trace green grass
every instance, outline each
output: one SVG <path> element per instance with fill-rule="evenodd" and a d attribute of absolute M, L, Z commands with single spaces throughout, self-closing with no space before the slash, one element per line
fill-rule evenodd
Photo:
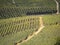
<path fill-rule="evenodd" d="M 60 19 L 60 14 L 59 15 L 45 15 L 45 16 L 43 15 L 42 17 L 43 17 L 43 20 L 44 20 L 44 25 L 45 25 L 44 29 L 38 35 L 35 36 L 31 39 L 30 40 L 19 45 L 55 45 L 57 43 L 57 39 L 60 40 L 60 20 L 59 20 Z M 56 24 L 57 21 L 57 24 Z M 58 38 L 59 38 L 59 39 Z M 59 42 L 60 43 L 60 42 Z"/>
<path fill-rule="evenodd" d="M 50 26 L 45 26 L 45 28 L 36 36 L 35 36 L 30 40 L 21 44 L 22 45 L 54 45 L 56 42 L 58 37 L 60 37 L 60 25 L 52 25 Z M 32 42 L 33 42 L 33 43 L 32 44 Z"/>
<path fill-rule="evenodd" d="M 50 15 L 47 15 L 43 16 L 44 20 L 42 21 L 44 21 L 44 25 L 51 25 L 52 24 L 53 25 L 57 23 L 60 24 L 60 14 L 58 15 L 54 15 L 56 14 L 52 15 L 54 14 Z"/>

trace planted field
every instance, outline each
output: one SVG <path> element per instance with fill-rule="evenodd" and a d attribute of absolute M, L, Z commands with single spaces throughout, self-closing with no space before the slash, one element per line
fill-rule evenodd
<path fill-rule="evenodd" d="M 29 16 L 25 17 L 20 17 L 7 19 L 0 19 L 0 44 L 3 45 L 13 45 L 17 42 L 26 38 L 27 37 L 29 36 L 27 35 L 31 35 L 34 31 L 38 30 L 39 26 L 40 26 L 39 23 L 39 17 L 33 16 Z"/>
<path fill-rule="evenodd" d="M 57 10 L 56 7 L 56 2 L 55 4 L 54 0 L 14 0 L 15 2 L 15 4 L 13 4 L 13 0 L 0 0 L 0 19 L 4 19 L 2 18 L 6 19 L 5 18 L 17 17 L 25 15 L 33 15 L 37 14 L 35 15 L 40 14 L 48 14 L 46 13 L 50 14 L 58 12 L 55 10 Z"/>
<path fill-rule="evenodd" d="M 15 17 L 19 17 L 28 15 L 32 15 L 43 14 L 49 14 L 56 13 L 56 8 L 52 7 L 47 7 L 49 8 L 45 7 L 22 7 L 24 8 L 20 7 L 3 7 L 1 8 L 0 9 L 0 19 L 10 18 Z"/>

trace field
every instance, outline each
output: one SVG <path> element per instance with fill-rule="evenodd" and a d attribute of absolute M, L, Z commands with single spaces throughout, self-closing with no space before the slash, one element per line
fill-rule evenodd
<path fill-rule="evenodd" d="M 33 16 L 27 16 L 25 17 L 19 17 L 7 19 L 0 19 L 0 44 L 3 45 L 14 45 L 15 43 L 24 39 L 30 35 L 35 31 L 38 30 L 39 26 L 40 28 L 39 21 L 39 17 Z M 2 41 L 3 41 L 3 42 L 2 43 Z"/>
<path fill-rule="evenodd" d="M 55 6 L 57 6 L 55 1 L 53 0 L 0 0 L 0 45 L 60 45 L 60 14 L 56 14 L 57 12 L 57 7 Z M 60 11 L 60 5 L 59 6 L 59 13 Z M 60 2 L 58 3 L 60 4 Z"/>
<path fill-rule="evenodd" d="M 45 7 L 3 7 L 1 8 L 0 6 L 0 19 L 3 19 L 15 17 L 20 17 L 28 15 L 35 15 L 39 14 L 37 15 L 42 14 L 49 14 L 56 13 L 56 8 L 52 7 L 47 7 L 49 8 Z"/>
<path fill-rule="evenodd" d="M 18 17 L 26 15 L 32 15 L 43 14 L 47 14 L 48 13 L 49 14 L 56 13 L 56 9 L 57 11 L 56 6 L 56 2 L 55 4 L 54 0 L 50 1 L 52 0 L 24 0 L 26 1 L 22 0 L 14 0 L 15 2 L 15 4 L 13 4 L 12 0 L 0 0 L 0 19 L 10 18 L 14 17 Z M 1 2 L 2 2 L 2 3 L 1 4 Z M 26 2 L 27 2 L 27 3 L 26 4 Z"/>
<path fill-rule="evenodd" d="M 15 43 L 19 42 L 25 39 L 34 32 L 37 31 L 40 25 L 39 24 L 39 16 L 40 18 L 39 14 L 38 16 L 28 16 L 20 17 L 5 19 L 0 19 L 0 44 L 3 45 L 15 45 Z M 57 40 L 60 36 L 60 15 L 52 14 L 54 15 L 43 15 L 40 17 L 43 17 L 44 26 L 45 26 L 43 30 L 37 35 L 33 37 L 33 38 L 26 42 L 20 44 L 23 45 L 52 45 L 56 44 Z M 33 43 L 32 44 L 32 42 L 33 42 Z M 47 42 L 48 42 L 48 43 L 47 44 Z"/>

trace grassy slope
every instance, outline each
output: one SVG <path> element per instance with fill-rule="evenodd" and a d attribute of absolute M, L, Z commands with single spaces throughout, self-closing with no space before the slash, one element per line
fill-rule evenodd
<path fill-rule="evenodd" d="M 60 22 L 59 18 L 60 20 L 60 15 L 49 15 L 47 16 L 46 14 L 44 17 L 43 15 L 43 19 L 44 21 L 45 27 L 38 35 L 34 37 L 30 40 L 27 42 L 22 43 L 21 45 L 53 45 L 57 42 L 57 38 L 59 38 L 60 36 L 60 24 L 59 26 Z M 58 22 L 58 24 L 55 23 Z"/>

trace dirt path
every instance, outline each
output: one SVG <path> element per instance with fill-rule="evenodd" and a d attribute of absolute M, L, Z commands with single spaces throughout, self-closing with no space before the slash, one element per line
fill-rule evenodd
<path fill-rule="evenodd" d="M 16 43 L 16 45 L 20 45 L 22 43 L 26 42 L 32 38 L 36 35 L 44 28 L 43 23 L 42 19 L 43 21 L 42 17 L 38 17 L 40 18 L 39 22 L 40 20 L 40 29 L 39 27 L 38 31 L 34 32 L 33 34 L 28 36 L 28 38 L 27 38 L 20 43 Z"/>

